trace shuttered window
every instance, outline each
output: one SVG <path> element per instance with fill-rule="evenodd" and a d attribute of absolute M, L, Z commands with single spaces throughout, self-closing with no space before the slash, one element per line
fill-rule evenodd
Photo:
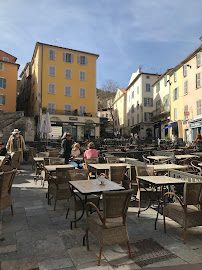
<path fill-rule="evenodd" d="M 160 82 L 158 82 L 156 86 L 156 92 L 159 92 L 160 90 Z"/>
<path fill-rule="evenodd" d="M 63 53 L 63 60 L 64 62 L 73 63 L 74 61 L 74 55 L 69 53 Z"/>
<path fill-rule="evenodd" d="M 201 52 L 199 52 L 198 54 L 197 52 L 196 59 L 196 63 L 197 67 L 201 66 Z"/>
<path fill-rule="evenodd" d="M 173 101 L 177 100 L 179 97 L 179 87 L 176 87 L 173 91 Z"/>
<path fill-rule="evenodd" d="M 185 81 L 184 84 L 184 94 L 185 96 L 188 92 L 188 81 Z"/>
<path fill-rule="evenodd" d="M 200 84 L 201 78 L 201 73 L 197 73 L 196 76 L 196 88 L 200 88 L 201 86 L 201 82 Z"/>
<path fill-rule="evenodd" d="M 72 105 L 70 104 L 64 104 L 64 111 L 66 115 L 71 115 L 72 107 Z"/>
<path fill-rule="evenodd" d="M 84 88 L 80 88 L 79 92 L 80 90 L 80 96 L 81 98 L 85 98 L 86 94 L 86 89 Z"/>
<path fill-rule="evenodd" d="M 51 49 L 49 49 L 49 60 L 56 60 L 56 54 L 55 50 Z"/>
<path fill-rule="evenodd" d="M 54 66 L 49 66 L 49 76 L 56 76 L 56 67 Z"/>
<path fill-rule="evenodd" d="M 187 64 L 184 64 L 183 67 L 183 75 L 184 77 L 187 76 Z"/>
<path fill-rule="evenodd" d="M 153 99 L 151 98 L 144 98 L 144 106 L 147 107 L 153 107 Z"/>
<path fill-rule="evenodd" d="M 165 75 L 164 78 L 164 85 L 166 88 L 167 84 L 167 75 Z"/>
<path fill-rule="evenodd" d="M 86 79 L 86 72 L 84 71 L 80 71 L 80 79 L 81 81 L 85 81 Z"/>
<path fill-rule="evenodd" d="M 2 63 L 0 63 L 0 71 L 3 71 L 4 69 L 4 64 Z"/>
<path fill-rule="evenodd" d="M 0 95 L 0 105 L 5 105 L 5 101 L 6 99 L 5 95 Z"/>
<path fill-rule="evenodd" d="M 83 65 L 88 65 L 88 57 L 86 56 L 78 55 L 78 56 L 77 60 L 78 64 Z"/>
<path fill-rule="evenodd" d="M 48 103 L 47 105 L 47 109 L 50 114 L 55 114 L 55 110 L 56 104 L 54 103 Z"/>
<path fill-rule="evenodd" d="M 177 72 L 174 72 L 174 82 L 177 82 Z"/>
<path fill-rule="evenodd" d="M 86 106 L 82 105 L 80 105 L 79 108 L 79 114 L 80 116 L 84 116 L 84 115 L 86 112 Z"/>
<path fill-rule="evenodd" d="M 201 113 L 201 100 L 199 100 L 195 103 L 198 103 L 196 104 L 197 106 L 197 115 L 200 115 Z"/>
<path fill-rule="evenodd" d="M 178 107 L 174 108 L 174 121 L 177 121 L 178 119 L 178 108 L 176 108 Z"/>
<path fill-rule="evenodd" d="M 170 105 L 169 98 L 169 94 L 168 94 L 164 96 L 163 99 L 164 109 L 165 111 L 169 111 L 170 108 L 169 103 Z"/>
<path fill-rule="evenodd" d="M 146 84 L 146 92 L 150 92 L 150 84 Z"/>
<path fill-rule="evenodd" d="M 48 93 L 51 94 L 55 94 L 55 84 L 49 83 L 48 86 Z"/>
<path fill-rule="evenodd" d="M 71 86 L 67 86 L 66 84 L 65 89 L 65 96 L 71 96 Z"/>
<path fill-rule="evenodd" d="M 66 67 L 65 72 L 65 78 L 70 79 L 72 79 L 72 73 L 71 69 L 67 69 Z"/>
<path fill-rule="evenodd" d="M 4 78 L 0 78 L 0 88 L 6 89 L 6 79 Z"/>

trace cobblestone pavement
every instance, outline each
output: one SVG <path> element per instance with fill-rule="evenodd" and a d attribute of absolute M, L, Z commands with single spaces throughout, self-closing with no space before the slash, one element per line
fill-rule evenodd
<path fill-rule="evenodd" d="M 73 219 L 73 213 L 70 211 L 68 219 L 65 219 L 67 204 L 66 200 L 58 202 L 56 211 L 53 211 L 53 204 L 48 206 L 46 197 L 47 183 L 43 189 L 40 182 L 34 183 L 34 174 L 29 165 L 24 165 L 18 173 L 14 181 L 12 192 L 14 211 L 14 216 L 12 216 L 9 208 L 0 213 L 0 252 L 1 270 L 28 270 L 32 269 L 49 270 L 61 269 L 65 270 L 98 269 L 102 270 L 119 269 L 123 270 L 132 269 L 142 269 L 130 259 L 127 253 L 118 245 L 104 248 L 101 267 L 97 266 L 99 248 L 95 239 L 90 235 L 90 251 L 86 251 L 86 247 L 82 246 L 82 239 L 84 234 L 85 222 L 85 218 L 78 222 L 78 228 L 74 228 L 70 231 L 70 220 Z M 146 268 L 157 269 L 176 269 L 180 270 L 195 269 L 202 269 L 202 232 L 201 227 L 190 229 L 188 231 L 186 246 L 182 242 L 183 230 L 175 223 L 171 221 L 167 221 L 167 235 L 163 231 L 163 221 L 161 215 L 159 219 L 156 232 L 154 229 L 155 211 L 149 210 L 141 214 L 139 218 L 137 216 L 137 207 L 130 207 L 127 220 L 129 237 L 131 242 L 151 237 L 161 245 L 173 253 L 177 255 L 177 258 L 159 262 L 154 264 L 147 265 Z"/>

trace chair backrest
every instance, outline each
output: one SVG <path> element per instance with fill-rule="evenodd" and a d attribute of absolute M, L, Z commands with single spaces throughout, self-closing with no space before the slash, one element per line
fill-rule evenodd
<path fill-rule="evenodd" d="M 71 171 L 65 168 L 56 168 L 56 182 L 57 184 L 61 184 L 68 183 L 70 180 L 69 171 Z"/>
<path fill-rule="evenodd" d="M 106 159 L 107 163 L 119 163 L 119 159 L 115 157 L 107 157 Z"/>
<path fill-rule="evenodd" d="M 76 169 L 74 170 L 68 170 L 69 178 L 70 181 L 84 180 L 88 180 L 88 176 L 89 172 L 87 169 Z"/>
<path fill-rule="evenodd" d="M 16 161 L 19 162 L 21 153 L 20 151 L 16 151 L 18 152 L 14 152 L 11 158 L 12 161 Z"/>
<path fill-rule="evenodd" d="M 150 176 L 154 175 L 154 168 L 152 167 L 136 166 L 136 176 Z"/>
<path fill-rule="evenodd" d="M 49 156 L 49 152 L 40 152 L 36 155 L 39 157 L 48 157 Z"/>
<path fill-rule="evenodd" d="M 49 157 L 58 157 L 59 155 L 59 151 L 55 150 L 53 151 L 49 151 Z"/>
<path fill-rule="evenodd" d="M 64 165 L 65 161 L 65 159 L 63 158 L 50 158 L 49 161 L 49 165 Z"/>
<path fill-rule="evenodd" d="M 45 167 L 46 165 L 50 165 L 50 159 L 46 157 L 44 157 L 44 163 Z"/>
<path fill-rule="evenodd" d="M 104 219 L 109 218 L 123 217 L 124 218 L 126 216 L 129 204 L 133 190 L 131 189 L 129 190 L 113 191 L 109 191 L 103 192 L 103 215 Z"/>
<path fill-rule="evenodd" d="M 201 171 L 201 169 L 198 165 L 199 162 L 197 160 L 193 160 L 192 162 L 191 160 L 191 165 L 194 170 Z"/>
<path fill-rule="evenodd" d="M 85 163 L 86 165 L 91 164 L 95 164 L 99 163 L 99 159 L 97 158 L 88 158 L 90 159 L 85 159 Z"/>
<path fill-rule="evenodd" d="M 200 201 L 200 197 L 202 190 L 202 183 L 194 183 L 186 182 L 184 186 L 184 204 L 187 205 L 197 205 Z"/>
<path fill-rule="evenodd" d="M 146 157 L 144 154 L 142 157 L 145 164 L 150 164 L 150 160 L 147 158 Z"/>
<path fill-rule="evenodd" d="M 9 193 L 11 192 L 11 188 L 12 186 L 13 180 L 17 171 L 18 170 L 11 170 L 13 171 L 2 172 L 4 173 L 0 174 L 0 183 L 1 181 L 0 190 L 0 197 L 1 199 L 1 195 L 3 191 L 7 191 Z"/>
<path fill-rule="evenodd" d="M 126 166 L 110 166 L 109 171 L 109 180 L 110 180 L 119 184 L 124 179 L 124 175 L 126 171 Z"/>

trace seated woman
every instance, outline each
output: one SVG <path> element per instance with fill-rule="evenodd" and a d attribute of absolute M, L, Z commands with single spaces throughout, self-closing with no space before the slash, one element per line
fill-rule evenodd
<path fill-rule="evenodd" d="M 80 151 L 80 145 L 78 143 L 74 143 L 72 147 L 71 153 L 71 157 L 72 161 L 69 163 L 76 167 L 81 169 L 83 168 L 82 163 L 82 161 L 77 159 L 76 158 L 80 156 L 81 152 Z"/>
<path fill-rule="evenodd" d="M 83 159 L 96 158 L 98 157 L 98 152 L 95 148 L 94 150 L 95 147 L 93 142 L 90 142 L 88 145 L 88 150 L 85 151 L 83 157 Z"/>

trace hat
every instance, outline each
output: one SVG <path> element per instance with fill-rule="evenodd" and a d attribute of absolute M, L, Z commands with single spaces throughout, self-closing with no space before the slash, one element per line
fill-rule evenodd
<path fill-rule="evenodd" d="M 15 130 L 11 133 L 14 135 L 21 132 L 22 131 L 17 130 L 19 129 L 13 129 Z"/>

